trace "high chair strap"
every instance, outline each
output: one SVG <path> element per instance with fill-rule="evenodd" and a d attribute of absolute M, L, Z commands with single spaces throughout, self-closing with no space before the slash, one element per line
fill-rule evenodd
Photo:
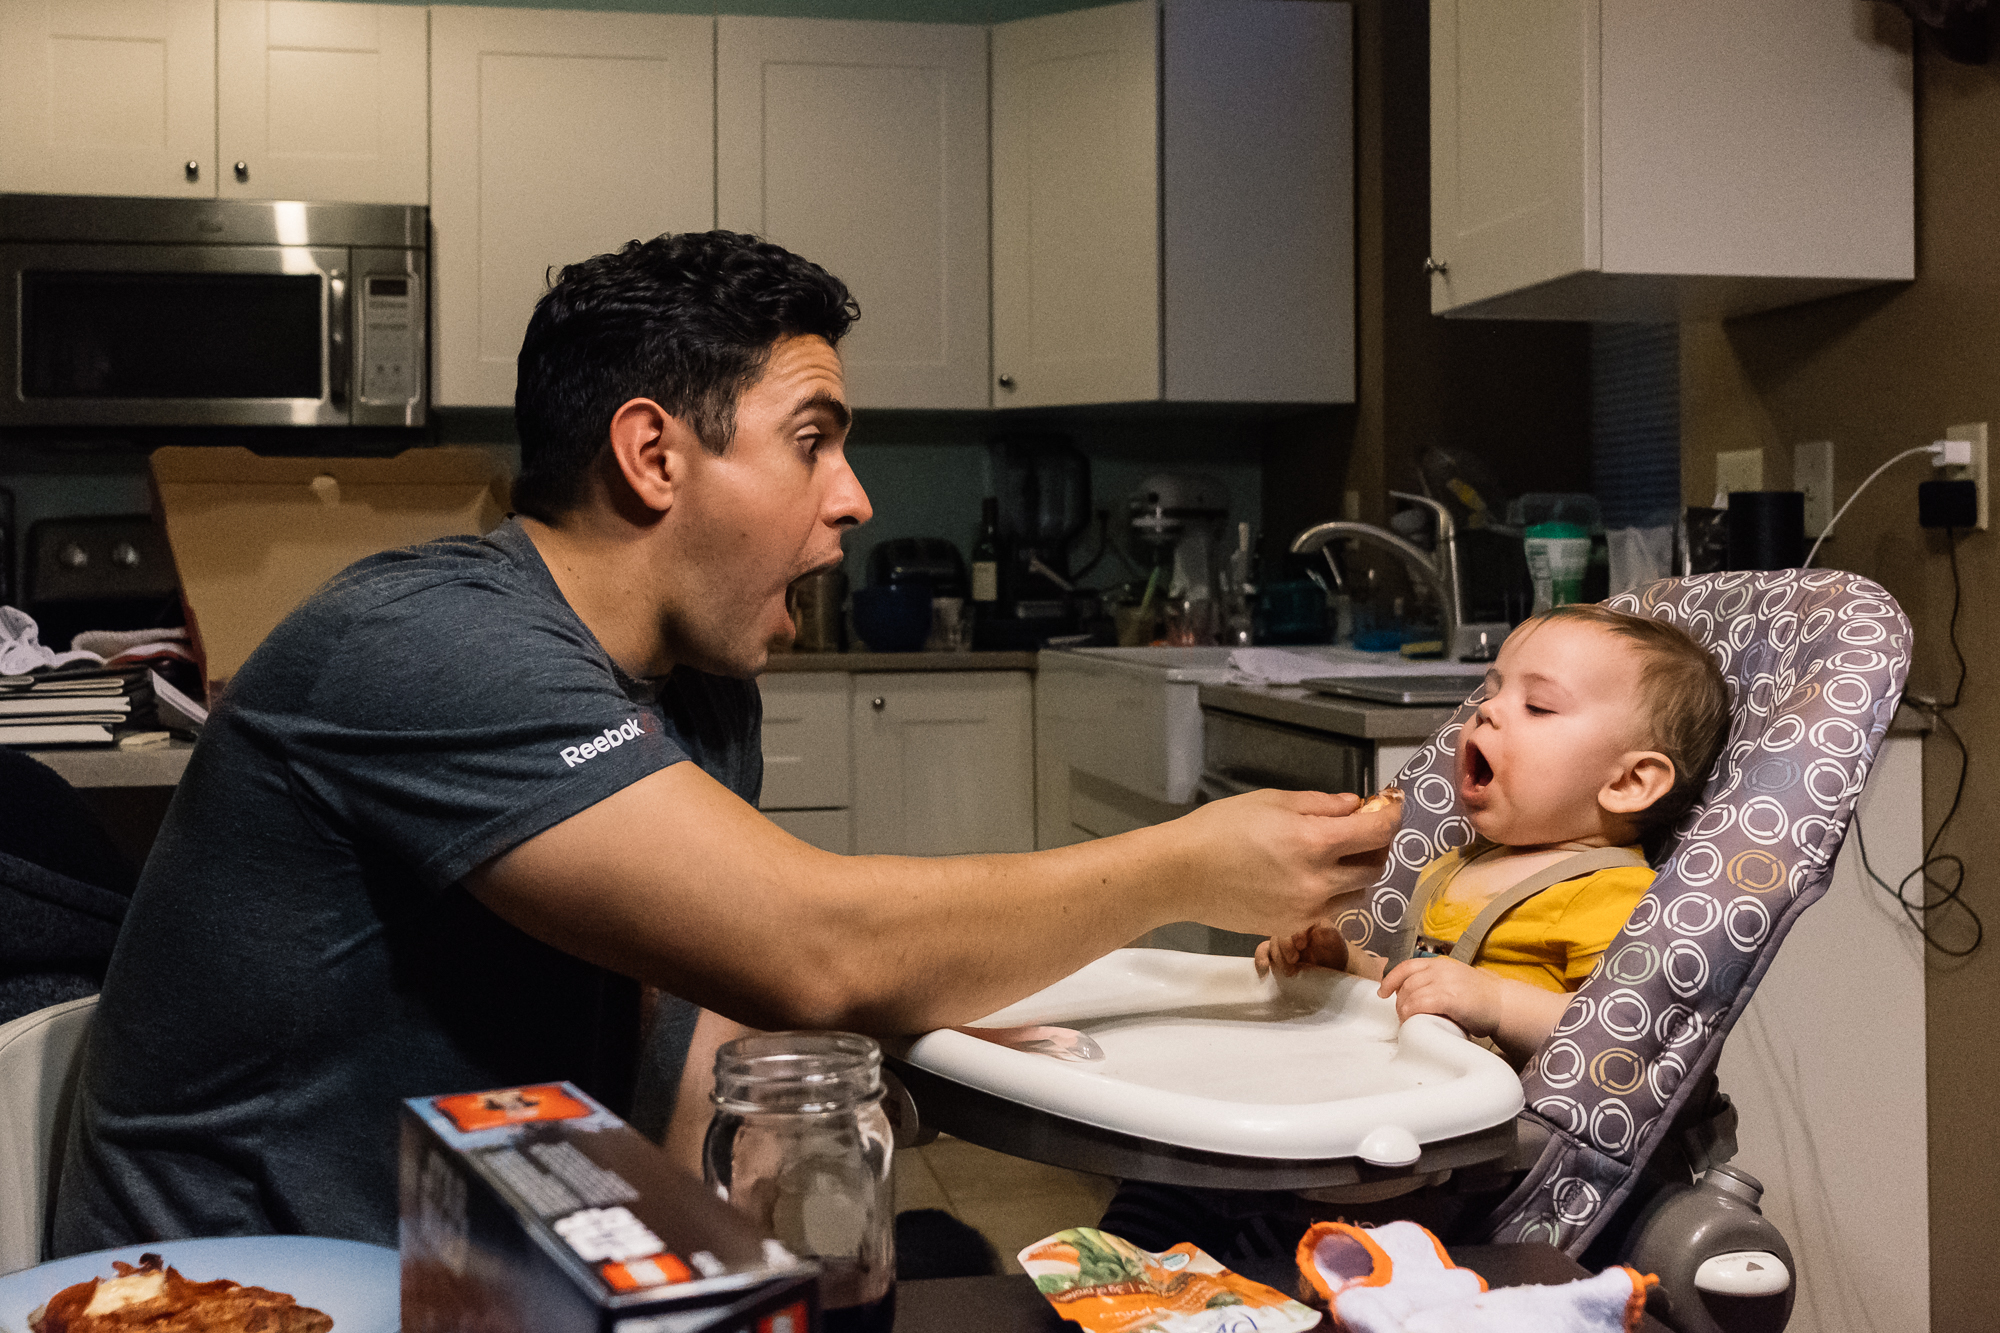
<path fill-rule="evenodd" d="M 1643 856 L 1627 847 L 1609 847 L 1577 853 L 1515 884 L 1492 898 L 1462 933 L 1448 956 L 1467 965 L 1473 965 L 1485 940 L 1501 917 L 1518 905 L 1549 888 L 1602 870 L 1625 867 L 1645 867 L 1649 864 Z M 1436 871 L 1424 875 L 1417 886 L 1404 922 L 1397 934 L 1391 965 L 1413 957 L 1424 914 L 1433 899 L 1464 867 L 1494 845 L 1482 843 L 1469 848 L 1455 865 L 1437 867 Z"/>

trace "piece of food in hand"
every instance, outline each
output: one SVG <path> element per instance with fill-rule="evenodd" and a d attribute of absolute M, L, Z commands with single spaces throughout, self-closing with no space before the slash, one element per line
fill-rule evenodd
<path fill-rule="evenodd" d="M 1403 790 L 1393 785 L 1384 786 L 1375 796 L 1368 799 L 1361 807 L 1359 813 L 1371 813 L 1394 807 L 1399 808 L 1404 798 Z"/>
<path fill-rule="evenodd" d="M 321 1311 L 299 1305 L 293 1296 L 224 1279 L 202 1282 L 189 1281 L 156 1254 L 147 1253 L 137 1266 L 113 1260 L 116 1276 L 106 1279 L 92 1278 L 59 1291 L 29 1316 L 29 1333 L 329 1333 L 335 1322 Z"/>

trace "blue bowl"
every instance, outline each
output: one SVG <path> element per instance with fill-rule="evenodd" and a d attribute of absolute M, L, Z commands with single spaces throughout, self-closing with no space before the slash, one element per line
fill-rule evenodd
<path fill-rule="evenodd" d="M 922 648 L 928 636 L 932 619 L 931 588 L 927 583 L 902 586 L 870 587 L 857 590 L 852 594 L 853 621 L 856 633 L 871 650 L 886 652 L 914 651 Z"/>

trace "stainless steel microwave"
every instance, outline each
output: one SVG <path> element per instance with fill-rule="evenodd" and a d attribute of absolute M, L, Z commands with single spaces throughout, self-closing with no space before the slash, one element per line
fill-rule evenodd
<path fill-rule="evenodd" d="M 415 426 L 425 422 L 427 396 L 427 208 L 404 206 L 0 194 L 0 426 Z"/>

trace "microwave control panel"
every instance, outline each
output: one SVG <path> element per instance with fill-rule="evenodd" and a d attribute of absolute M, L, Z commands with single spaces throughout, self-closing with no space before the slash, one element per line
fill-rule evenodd
<path fill-rule="evenodd" d="M 418 399 L 422 349 L 420 335 L 422 319 L 421 278 L 407 274 L 365 274 L 360 280 L 359 398 L 362 403 L 401 407 Z"/>

